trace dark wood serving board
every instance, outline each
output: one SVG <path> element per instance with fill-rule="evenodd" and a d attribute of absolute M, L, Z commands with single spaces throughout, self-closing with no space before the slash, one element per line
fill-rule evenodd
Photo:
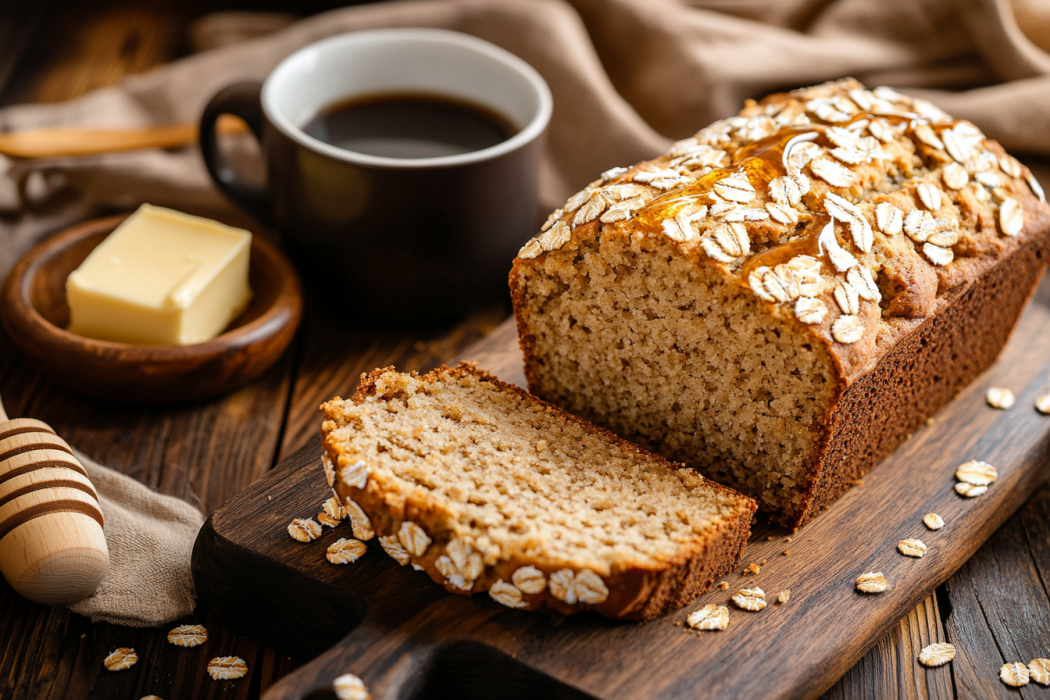
<path fill-rule="evenodd" d="M 588 613 L 569 618 L 510 610 L 481 595 L 470 598 L 448 594 L 422 573 L 397 566 L 372 540 L 368 553 L 353 565 L 333 566 L 324 559 L 327 546 L 340 537 L 352 537 L 348 522 L 305 545 L 292 540 L 285 530 L 292 518 L 314 516 L 328 495 L 316 440 L 216 511 L 199 534 L 192 561 L 198 594 L 228 624 L 298 658 L 318 657 L 274 686 L 265 696 L 268 700 L 333 698 L 331 680 L 348 671 L 365 679 L 375 700 L 534 698 L 670 699 L 675 698 L 812 698 L 828 688 L 907 612 L 968 559 L 1044 480 L 1050 449 L 1050 417 L 1034 410 L 1035 397 L 1050 391 L 1050 309 L 1031 304 L 998 362 L 822 515 L 796 533 L 757 522 L 740 567 L 727 579 L 729 590 L 714 589 L 683 610 L 647 624 L 613 622 Z M 523 382 L 514 326 L 508 321 L 465 354 L 505 380 Z M 953 492 L 955 466 L 974 458 L 993 463 L 1001 475 L 984 496 L 966 500 Z M 734 590 L 751 585 L 763 587 L 771 601 L 781 589 L 791 589 L 790 601 L 753 614 L 736 609 L 728 601 Z M 683 625 L 688 613 L 707 603 L 730 604 L 730 626 L 723 632 L 693 632 Z M 888 592 L 868 597 L 853 590 L 856 576 L 868 570 L 882 571 L 891 583 Z M 989 386 L 1011 387 L 1018 399 L 1012 411 L 998 411 L 983 399 Z M 918 536 L 930 547 L 923 559 L 910 559 L 896 552 L 897 541 Z M 921 519 L 931 511 L 944 516 L 946 527 L 931 533 Z M 741 572 L 751 561 L 762 565 L 758 575 Z M 917 672 L 949 675 L 948 667 Z"/>

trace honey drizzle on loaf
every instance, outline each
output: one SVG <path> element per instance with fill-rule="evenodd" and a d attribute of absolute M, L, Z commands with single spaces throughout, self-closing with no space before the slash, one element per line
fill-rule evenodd
<path fill-rule="evenodd" d="M 676 143 L 662 158 L 630 168 L 614 168 L 572 197 L 546 221 L 539 235 L 523 246 L 518 258 L 531 259 L 564 246 L 580 228 L 594 221 L 670 238 L 683 247 L 699 247 L 714 263 L 723 265 L 767 304 L 792 305 L 800 322 L 822 326 L 836 343 L 853 344 L 865 335 L 859 304 L 882 301 L 874 281 L 880 269 L 871 253 L 881 237 L 907 236 L 928 262 L 945 267 L 969 251 L 959 246 L 960 208 L 968 197 L 992 207 L 1000 236 L 1017 237 L 1024 228 L 1024 210 L 1017 198 L 1025 187 L 1045 202 L 1043 191 L 1029 170 L 1008 154 L 993 150 L 978 128 L 966 121 L 953 119 L 931 103 L 882 87 L 870 91 L 849 79 L 750 102 L 738 116 L 716 122 L 691 137 Z M 863 295 L 855 286 L 858 279 L 871 280 L 874 291 Z M 857 187 L 879 189 L 864 199 L 852 196 Z M 887 181 L 900 186 L 885 190 Z"/>

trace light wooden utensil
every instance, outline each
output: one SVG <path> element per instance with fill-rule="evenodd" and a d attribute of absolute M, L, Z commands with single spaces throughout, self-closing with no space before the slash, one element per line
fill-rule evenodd
<path fill-rule="evenodd" d="M 109 556 L 97 494 L 85 470 L 68 445 L 45 423 L 32 419 L 9 419 L 0 400 L 0 572 L 17 592 L 33 601 L 48 605 L 69 604 L 87 597 L 96 590 L 108 568 Z"/>
<path fill-rule="evenodd" d="M 0 133 L 0 154 L 14 157 L 34 159 L 93 155 L 151 148 L 170 148 L 190 145 L 198 141 L 198 124 L 183 123 L 138 128 L 110 129 L 71 127 L 55 127 Z M 219 131 L 223 134 L 245 133 L 247 128 L 243 121 L 230 117 L 219 122 Z"/>

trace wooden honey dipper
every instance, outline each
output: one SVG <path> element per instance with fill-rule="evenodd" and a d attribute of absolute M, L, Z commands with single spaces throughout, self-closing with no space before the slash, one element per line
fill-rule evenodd
<path fill-rule="evenodd" d="M 69 604 L 87 597 L 95 591 L 109 567 L 109 555 L 103 529 L 103 519 L 96 492 L 85 470 L 68 445 L 45 423 L 32 419 L 9 419 L 0 400 L 0 571 L 14 589 L 26 598 L 47 605 Z"/>

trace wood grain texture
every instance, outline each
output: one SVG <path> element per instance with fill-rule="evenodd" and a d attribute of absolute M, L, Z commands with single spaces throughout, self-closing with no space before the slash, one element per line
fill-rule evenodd
<path fill-rule="evenodd" d="M 318 403 L 354 387 L 359 372 L 392 363 L 403 369 L 426 369 L 462 353 L 446 337 L 476 338 L 507 314 L 496 308 L 452 327 L 427 331 L 348 328 L 308 300 L 317 317 L 308 315 L 293 346 L 275 366 L 250 385 L 221 399 L 166 408 L 141 409 L 84 399 L 57 388 L 24 363 L 7 334 L 0 330 L 0 387 L 14 415 L 34 415 L 51 423 L 69 441 L 95 458 L 162 491 L 198 503 L 209 513 L 317 434 Z M 212 636 L 204 647 L 176 650 L 165 642 L 166 630 L 132 630 L 92 622 L 68 612 L 28 603 L 0 580 L 0 696 L 5 700 L 98 698 L 135 700 L 153 692 L 168 700 L 195 698 L 256 698 L 299 664 L 275 651 L 233 633 L 204 608 L 186 622 L 203 622 Z M 0 104 L 68 99 L 179 55 L 189 20 L 219 6 L 194 0 L 158 0 L 150 3 L 150 15 L 127 13 L 134 0 L 98 0 L 90 4 L 43 0 L 0 11 L 0 35 L 4 37 L 0 80 L 16 67 L 12 80 L 0 87 Z M 498 697 L 509 688 L 539 689 L 539 698 L 579 697 L 531 675 L 511 659 L 466 651 L 435 655 L 425 665 L 400 669 L 408 675 L 418 667 L 420 684 L 401 683 L 415 697 Z M 915 669 L 914 658 L 894 651 L 903 638 L 937 622 L 928 616 L 910 613 L 829 691 L 829 697 L 856 700 L 924 697 L 899 680 Z M 981 559 L 976 571 L 1001 564 L 1006 572 L 1036 560 L 1048 582 L 1045 519 L 1050 502 L 1050 487 L 1045 487 L 1008 524 L 1024 523 L 1032 548 L 1016 560 Z M 234 653 L 248 660 L 250 676 L 237 682 L 213 683 L 203 671 L 212 655 Z M 939 615 L 953 622 L 952 600 L 971 590 L 966 566 L 939 590 Z M 131 645 L 140 653 L 140 663 L 132 670 L 115 674 L 104 671 L 100 660 L 115 647 Z M 965 656 L 975 657 L 986 644 L 995 652 L 995 637 L 991 634 L 951 639 Z M 328 8 L 324 2 L 294 4 L 280 0 L 262 0 L 267 9 L 299 11 Z M 1000 598 L 1014 593 L 983 588 L 973 596 L 986 609 L 995 610 Z M 481 683 L 464 689 L 458 673 L 465 665 L 472 669 L 467 682 Z M 1050 285 L 1045 282 L 1037 298 L 1050 306 Z M 980 668 L 980 673 L 996 681 L 997 669 Z M 939 671 L 937 678 L 951 678 L 952 664 Z M 1021 623 L 1017 636 L 1038 633 Z M 316 347 L 328 339 L 337 345 Z M 479 669 L 491 670 L 481 679 Z"/>
<path fill-rule="evenodd" d="M 247 307 L 215 339 L 188 345 L 136 345 L 87 338 L 67 331 L 70 313 L 66 298 L 66 279 L 84 260 L 129 214 L 86 221 L 51 237 L 27 253 L 8 275 L 0 295 L 0 310 L 6 330 L 25 355 L 55 382 L 85 395 L 113 400 L 157 404 L 205 398 L 225 393 L 258 377 L 285 351 L 294 336 L 302 315 L 302 296 L 297 274 L 282 253 L 256 230 L 251 240 L 249 282 L 253 295 Z"/>
<path fill-rule="evenodd" d="M 351 567 L 332 567 L 323 558 L 327 542 L 349 532 L 328 532 L 318 542 L 302 545 L 289 538 L 284 528 L 292 518 L 310 516 L 327 496 L 315 446 L 306 449 L 221 508 L 205 526 L 194 561 L 198 591 L 234 625 L 251 624 L 251 634 L 279 646 L 292 629 L 325 644 L 346 627 L 357 627 L 331 650 L 272 689 L 268 699 L 302 698 L 349 669 L 367 680 L 377 697 L 414 697 L 401 687 L 405 668 L 424 666 L 435 650 L 464 639 L 482 643 L 485 655 L 501 659 L 500 652 L 566 686 L 596 697 L 657 698 L 815 697 L 827 689 L 976 550 L 1043 480 L 1050 440 L 1050 420 L 1033 410 L 997 411 L 985 405 L 984 394 L 989 385 L 1014 386 L 1019 405 L 1029 405 L 1050 377 L 1050 311 L 1032 305 L 1000 361 L 848 493 L 825 514 L 795 534 L 760 524 L 743 557 L 762 566 L 759 575 L 737 574 L 728 579 L 730 591 L 711 591 L 684 611 L 645 625 L 623 625 L 583 615 L 565 620 L 507 610 L 480 595 L 472 599 L 447 595 L 422 575 L 396 566 L 370 542 L 368 554 Z M 754 615 L 734 610 L 727 632 L 700 638 L 676 625 L 691 610 L 708 602 L 726 603 L 733 590 L 755 583 L 771 594 L 790 587 L 791 602 Z M 962 499 L 953 492 L 955 466 L 974 457 L 992 462 L 1000 469 L 1000 480 L 980 499 Z M 914 663 L 894 665 L 903 675 L 895 682 L 913 697 L 945 686 Z M 273 605 L 282 585 L 304 586 L 325 605 L 304 608 Z M 889 592 L 865 597 L 853 590 L 855 577 L 866 570 L 881 570 L 892 583 Z M 905 537 L 921 537 L 931 548 L 921 561 L 900 556 L 894 546 Z M 907 634 L 894 653 L 913 660 L 925 639 Z M 930 510 L 942 514 L 949 526 L 937 532 L 926 531 L 921 519 Z M 246 585 L 264 573 L 273 584 L 260 592 Z M 497 353 L 490 339 L 464 357 Z M 928 619 L 926 640 L 935 636 L 929 608 L 919 609 Z M 249 620 L 233 611 L 236 605 L 257 611 Z M 517 354 L 516 345 L 504 346 L 504 354 Z M 508 338 L 505 327 L 492 336 Z"/>

